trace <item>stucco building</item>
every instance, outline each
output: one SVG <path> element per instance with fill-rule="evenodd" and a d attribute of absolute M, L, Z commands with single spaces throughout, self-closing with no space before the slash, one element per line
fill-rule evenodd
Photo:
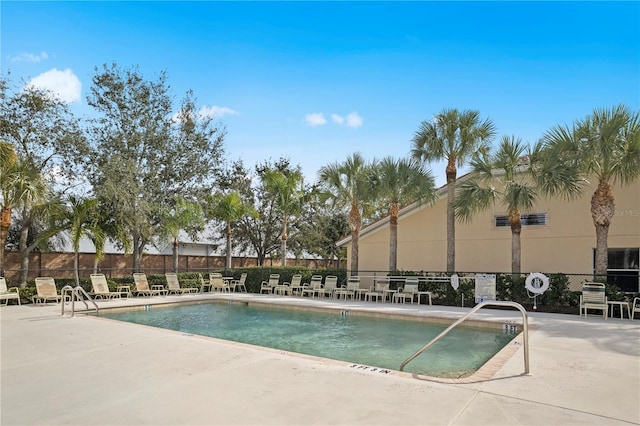
<path fill-rule="evenodd" d="M 531 211 L 522 212 L 521 255 L 521 268 L 523 273 L 532 272 L 577 274 L 592 274 L 594 270 L 594 256 L 596 236 L 590 210 L 590 201 L 597 182 L 592 181 L 584 190 L 580 198 L 570 201 L 554 198 L 541 198 Z M 401 210 L 398 223 L 397 270 L 440 272 L 446 270 L 446 209 L 447 197 L 446 186 L 439 189 L 439 200 L 433 205 L 409 205 Z M 460 272 L 511 272 L 511 232 L 505 206 L 497 205 L 478 214 L 468 223 L 456 222 L 456 270 Z M 609 271 L 617 276 L 622 290 L 640 292 L 639 256 L 640 242 L 640 179 L 629 185 L 614 185 L 614 191 L 616 210 L 608 233 Z M 359 274 L 386 273 L 389 263 L 389 217 L 362 228 L 359 243 Z M 351 237 L 340 240 L 339 245 L 347 246 L 347 257 L 350 269 Z"/>

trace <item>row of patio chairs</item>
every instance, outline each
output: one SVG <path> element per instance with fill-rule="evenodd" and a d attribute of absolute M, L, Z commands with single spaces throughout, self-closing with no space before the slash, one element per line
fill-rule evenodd
<path fill-rule="evenodd" d="M 203 275 L 199 274 L 201 286 L 200 293 L 209 292 L 225 292 L 229 293 L 234 292 L 247 292 L 246 283 L 247 273 L 242 273 L 239 279 L 237 280 L 232 277 L 225 277 L 220 273 L 210 273 L 208 282 L 205 281 Z"/>
<path fill-rule="evenodd" d="M 395 290 L 389 290 L 389 283 L 379 282 L 373 286 L 365 288 L 360 288 L 360 277 L 352 276 L 347 279 L 346 285 L 338 286 L 338 277 L 330 274 L 324 278 L 320 275 L 313 275 L 308 283 L 302 283 L 302 276 L 298 274 L 293 275 L 291 281 L 280 283 L 280 274 L 271 274 L 268 281 L 261 281 L 260 294 L 269 294 L 316 297 L 325 297 L 337 299 L 346 299 L 372 301 L 387 301 L 401 303 L 416 301 L 420 304 L 421 296 L 426 296 L 428 303 L 432 305 L 431 292 L 419 291 L 418 286 L 418 279 L 407 278 L 403 286 Z"/>

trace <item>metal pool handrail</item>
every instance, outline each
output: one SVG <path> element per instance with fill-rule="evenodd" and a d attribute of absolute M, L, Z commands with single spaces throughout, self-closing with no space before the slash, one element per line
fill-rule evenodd
<path fill-rule="evenodd" d="M 526 311 L 523 306 L 518 303 L 510 301 L 489 301 L 485 302 L 482 302 L 475 306 L 472 310 L 452 324 L 437 336 L 403 362 L 400 367 L 400 371 L 403 371 L 404 367 L 431 346 L 447 334 L 454 328 L 465 320 L 474 313 L 480 309 L 487 306 L 498 306 L 513 307 L 517 309 L 522 313 L 523 319 L 523 334 L 524 356 L 524 374 L 529 374 L 529 359 L 528 336 L 528 321 Z"/>
<path fill-rule="evenodd" d="M 66 297 L 67 293 L 70 293 L 71 299 L 71 316 L 73 317 L 75 314 L 75 301 L 76 299 L 83 302 L 87 311 L 90 310 L 86 300 L 89 300 L 93 305 L 97 315 L 99 311 L 98 305 L 94 301 L 92 297 L 80 286 L 72 287 L 69 285 L 62 287 L 61 292 L 62 299 L 61 302 L 61 315 L 65 315 L 65 305 Z"/>

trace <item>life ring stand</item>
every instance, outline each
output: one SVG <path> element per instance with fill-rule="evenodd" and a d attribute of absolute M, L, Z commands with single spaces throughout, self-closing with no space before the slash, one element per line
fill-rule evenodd
<path fill-rule="evenodd" d="M 532 293 L 537 294 L 541 294 L 545 292 L 549 287 L 549 278 L 545 275 L 541 273 L 531 273 L 526 277 L 525 285 L 526 289 Z M 539 287 L 533 286 L 534 280 L 540 280 L 543 284 Z"/>

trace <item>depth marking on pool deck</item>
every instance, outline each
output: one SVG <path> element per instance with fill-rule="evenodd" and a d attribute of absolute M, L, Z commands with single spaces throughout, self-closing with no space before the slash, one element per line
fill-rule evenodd
<path fill-rule="evenodd" d="M 354 368 L 360 370 L 365 370 L 369 372 L 375 372 L 383 374 L 389 374 L 393 371 L 389 370 L 380 368 L 357 364 L 354 364 L 350 365 L 350 368 Z"/>

